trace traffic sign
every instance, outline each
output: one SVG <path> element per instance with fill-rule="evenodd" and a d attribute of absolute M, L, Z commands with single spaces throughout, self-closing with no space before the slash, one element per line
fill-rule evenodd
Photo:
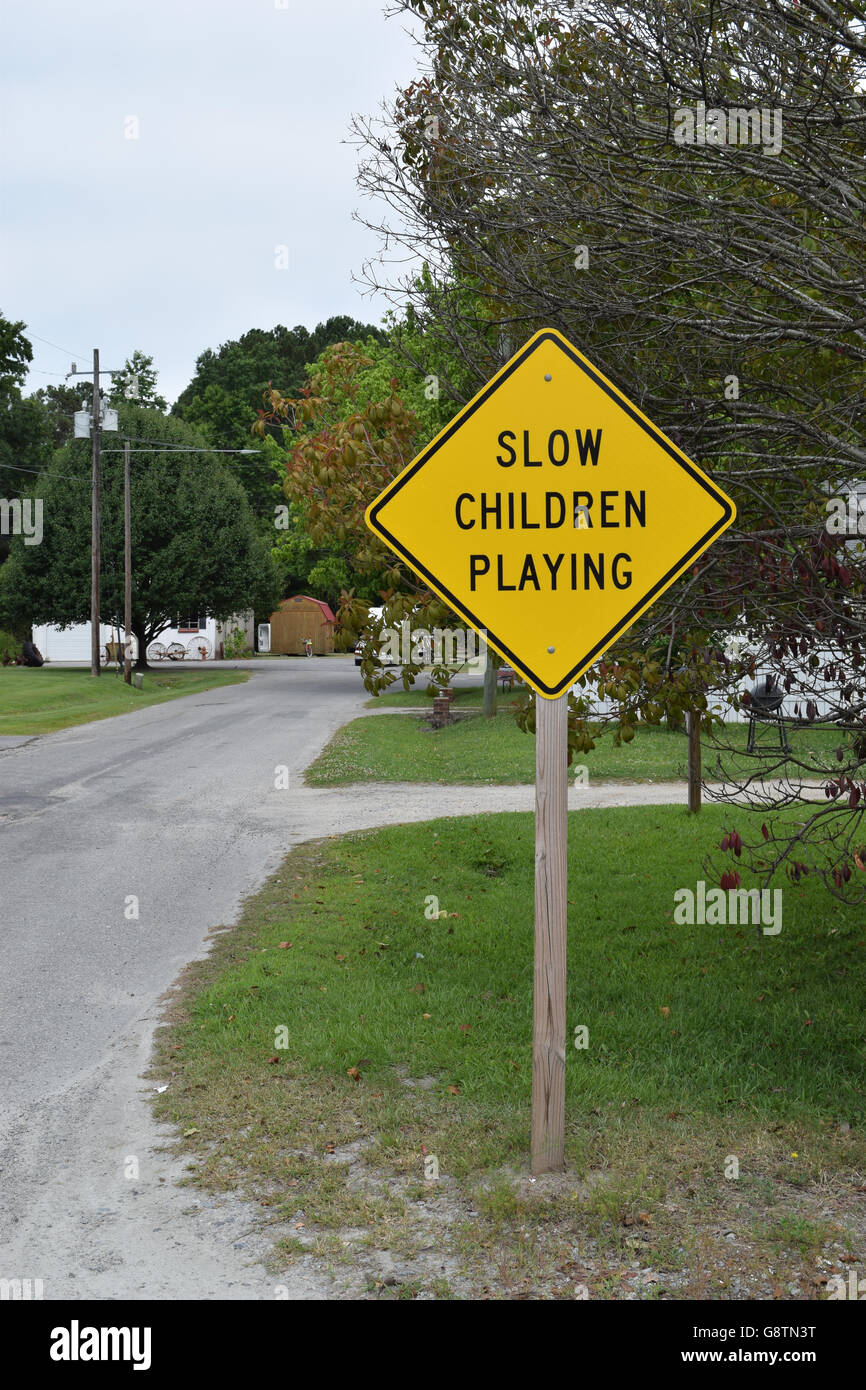
<path fill-rule="evenodd" d="M 366 512 L 367 525 L 472 627 L 486 632 L 488 641 L 543 698 L 536 710 L 535 928 L 531 1157 L 534 1174 L 560 1168 L 564 1164 L 566 1007 L 568 688 L 735 519 L 735 504 L 632 403 L 556 330 L 538 332 L 386 488 Z"/>
<path fill-rule="evenodd" d="M 735 519 L 734 503 L 556 329 L 536 333 L 521 349 L 390 484 L 366 511 L 367 525 L 470 626 L 486 633 L 489 644 L 544 698 L 557 698 L 612 645 Z"/>

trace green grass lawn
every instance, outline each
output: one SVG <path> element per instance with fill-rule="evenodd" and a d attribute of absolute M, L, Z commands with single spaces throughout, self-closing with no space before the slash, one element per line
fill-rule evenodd
<path fill-rule="evenodd" d="M 409 715 L 387 714 L 355 720 L 340 729 L 306 773 L 307 781 L 313 785 L 334 785 L 365 781 L 516 784 L 535 781 L 535 738 L 517 728 L 513 713 L 506 709 L 491 719 L 473 716 L 436 731 L 425 720 Z M 616 748 L 609 733 L 599 738 L 596 748 L 577 760 L 588 768 L 588 779 L 651 780 L 677 780 L 687 776 L 688 747 L 686 734 L 657 727 L 641 726 L 632 742 Z M 798 759 L 807 765 L 806 776 L 817 776 L 835 766 L 834 752 L 844 736 L 831 729 L 794 729 L 790 736 Z M 717 756 L 708 739 L 704 739 L 704 776 L 710 780 L 718 777 Z M 745 749 L 748 725 L 730 724 L 725 736 L 735 747 Z M 754 760 L 732 754 L 725 759 L 725 768 L 754 769 Z M 781 770 L 768 741 L 768 765 L 778 776 Z M 765 729 L 762 736 L 768 740 L 771 730 Z"/>
<path fill-rule="evenodd" d="M 570 815 L 567 1037 L 581 1024 L 589 1029 L 589 1046 L 567 1050 L 567 1161 L 573 1185 L 534 1194 L 529 1208 L 512 1181 L 527 1159 L 531 1072 L 532 997 L 533 818 L 518 814 L 465 817 L 348 836 L 295 850 L 191 979 L 185 1013 L 162 1035 L 158 1074 L 171 1082 L 157 1109 L 185 1131 L 184 1147 L 197 1155 L 197 1180 L 214 1187 L 242 1183 L 278 1215 L 301 1208 L 320 1236 L 344 1226 L 370 1228 L 374 1239 L 409 1240 L 405 1203 L 427 1201 L 419 1176 L 425 1153 L 435 1155 L 455 1199 L 465 1197 L 476 1234 L 461 1249 L 468 1267 L 506 1225 L 549 1223 L 545 1241 L 566 1229 L 624 1250 L 639 1215 L 652 1230 L 657 1267 L 683 1268 L 696 1229 L 705 1221 L 745 1224 L 762 1260 L 768 1258 L 756 1225 L 810 1258 L 829 1236 L 808 1211 L 779 1234 L 778 1213 L 791 1215 L 790 1198 L 866 1160 L 861 1130 L 866 1114 L 866 1052 L 861 1021 L 866 959 L 862 910 L 840 908 L 812 880 L 784 886 L 782 932 L 767 938 L 750 926 L 683 926 L 672 923 L 673 892 L 704 877 L 700 861 L 721 836 L 726 813 L 712 806 L 699 819 L 667 806 Z M 346 1182 L 360 1145 L 375 1180 Z M 552 1252 L 542 1241 L 533 1278 L 549 1278 Z M 725 1184 L 724 1162 L 733 1153 L 743 1167 L 743 1181 Z M 736 811 L 741 832 L 750 812 Z"/>
<path fill-rule="evenodd" d="M 141 691 L 125 684 L 121 675 L 106 670 L 97 678 L 91 677 L 89 670 L 45 667 L 36 669 L 11 666 L 0 669 L 0 735 L 42 734 L 127 712 L 187 695 L 248 680 L 247 673 L 221 670 L 163 671 L 145 673 Z"/>

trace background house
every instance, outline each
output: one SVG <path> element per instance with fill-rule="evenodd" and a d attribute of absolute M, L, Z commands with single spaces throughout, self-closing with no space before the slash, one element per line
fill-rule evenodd
<path fill-rule="evenodd" d="M 211 660 L 221 658 L 224 654 L 226 637 L 238 628 L 243 632 L 246 645 L 251 649 L 255 648 L 253 612 L 248 612 L 231 618 L 222 624 L 212 618 L 196 614 L 178 615 L 174 626 L 163 629 L 155 640 L 167 648 L 173 644 L 181 644 L 187 652 L 186 660 L 200 659 L 203 650 Z M 63 629 L 47 624 L 33 625 L 33 641 L 46 661 L 90 661 L 91 623 L 87 622 Z M 100 623 L 100 653 L 104 660 L 106 644 L 117 639 L 117 631 L 113 626 Z M 134 660 L 136 653 L 136 644 L 133 638 Z M 121 640 L 125 637 L 121 629 Z M 198 639 L 205 639 L 200 645 Z"/>
<path fill-rule="evenodd" d="M 271 652 L 275 654 L 304 655 L 304 638 L 310 638 L 315 656 L 334 652 L 334 632 L 335 616 L 327 603 L 308 596 L 294 596 L 283 601 L 270 617 L 271 631 Z"/>

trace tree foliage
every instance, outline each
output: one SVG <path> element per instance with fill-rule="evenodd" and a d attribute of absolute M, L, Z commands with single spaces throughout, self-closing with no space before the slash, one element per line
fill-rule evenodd
<path fill-rule="evenodd" d="M 158 374 L 153 364 L 153 357 L 136 348 L 131 358 L 127 358 L 122 371 L 112 376 L 109 403 L 116 408 L 123 400 L 132 400 L 141 407 L 165 412 L 168 408 L 167 401 L 158 393 L 157 386 Z"/>
<path fill-rule="evenodd" d="M 32 346 L 24 334 L 24 322 L 13 323 L 0 315 L 0 498 L 7 500 L 18 499 L 29 491 L 38 473 L 49 457 L 50 449 L 45 412 L 41 402 L 22 396 L 21 389 L 32 354 Z M 0 566 L 7 557 L 11 537 L 0 533 Z"/>
<path fill-rule="evenodd" d="M 433 321 L 477 388 L 534 329 L 556 326 L 736 499 L 739 521 L 594 669 L 591 684 L 617 701 L 617 732 L 630 738 L 636 720 L 707 708 L 713 690 L 734 697 L 759 669 L 772 671 L 797 696 L 804 724 L 827 712 L 842 724 L 840 774 L 827 788 L 831 805 L 782 846 L 770 865 L 760 844 L 751 862 L 758 873 L 808 860 L 835 891 L 866 892 L 852 868 L 866 786 L 857 731 L 866 710 L 863 548 L 825 529 L 825 498 L 858 486 L 866 465 L 863 425 L 866 274 L 866 42 L 862 9 L 836 0 L 585 0 L 479 0 L 468 8 L 436 0 L 402 0 L 393 11 L 411 15 L 423 28 L 423 68 L 380 121 L 357 121 L 362 189 L 389 204 L 380 263 L 369 268 L 370 282 L 409 299 L 420 321 Z M 408 280 L 388 269 L 387 255 L 405 263 L 407 252 L 427 265 L 425 280 Z M 751 636 L 735 661 L 725 654 L 724 639 L 739 622 Z M 594 738 L 576 703 L 572 725 L 588 750 Z M 703 123 L 703 141 L 689 142 L 685 112 Z M 763 785 L 766 760 L 756 759 L 746 790 Z M 836 814 L 843 795 L 854 817 Z"/>
<path fill-rule="evenodd" d="M 270 556 L 259 536 L 245 494 L 222 460 L 213 454 L 171 451 L 202 446 L 201 437 L 185 423 L 126 402 L 119 406 L 120 435 L 132 439 L 131 473 L 133 628 L 139 643 L 139 664 L 145 664 L 146 646 L 162 629 L 174 623 L 179 613 L 202 612 L 222 621 L 249 608 L 270 614 L 278 599 Z M 34 489 L 43 502 L 44 538 L 41 545 L 27 547 L 17 538 L 0 576 L 0 612 L 10 624 L 48 622 L 64 627 L 90 619 L 90 447 L 86 441 L 72 441 L 59 450 Z M 102 615 L 123 626 L 123 453 L 104 452 L 102 474 Z"/>
<path fill-rule="evenodd" d="M 328 344 L 348 338 L 381 340 L 381 330 L 343 315 L 333 317 L 309 330 L 300 324 L 291 330 L 279 324 L 271 330 L 253 329 L 215 349 L 207 349 L 198 356 L 192 381 L 179 396 L 171 413 L 195 426 L 213 447 L 247 449 L 258 446 L 250 431 L 259 416 L 263 393 L 270 385 L 289 396 L 298 393 L 304 384 L 306 368 Z M 280 499 L 280 479 L 274 467 L 274 457 L 261 444 L 255 457 L 238 458 L 228 461 L 244 487 L 265 535 L 272 524 L 274 503 Z M 278 428 L 272 432 L 280 443 L 283 432 Z"/>
<path fill-rule="evenodd" d="M 424 379 L 393 349 L 379 349 L 346 342 L 332 345 L 321 354 L 303 391 L 294 399 L 274 390 L 266 393 L 267 408 L 259 425 L 281 423 L 285 429 L 286 443 L 284 492 L 314 547 L 327 547 L 332 573 L 341 565 L 352 583 L 345 583 L 338 607 L 339 632 L 343 643 L 351 643 L 364 629 L 369 637 L 361 669 L 368 688 L 375 693 L 394 682 L 393 672 L 383 671 L 377 657 L 379 633 L 384 626 L 395 627 L 410 614 L 420 626 L 460 626 L 459 621 L 367 528 L 363 517 L 366 507 L 422 446 L 438 421 L 439 405 L 425 395 Z M 425 425 L 405 402 L 399 377 L 386 374 L 395 365 L 407 381 L 406 390 L 420 408 L 433 404 Z M 368 626 L 368 598 L 375 596 L 384 609 L 380 624 Z M 402 678 L 407 687 L 421 669 L 420 661 L 405 665 Z M 448 675 L 434 670 L 434 679 Z"/>

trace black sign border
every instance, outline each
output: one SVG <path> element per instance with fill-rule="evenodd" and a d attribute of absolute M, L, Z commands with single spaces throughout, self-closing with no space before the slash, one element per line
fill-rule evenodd
<path fill-rule="evenodd" d="M 371 506 L 368 513 L 369 524 L 386 544 L 398 554 L 477 631 L 487 633 L 494 648 L 507 658 L 517 671 L 529 677 L 530 683 L 550 699 L 561 695 L 636 618 L 661 590 L 665 589 L 735 516 L 735 509 L 724 495 L 692 465 L 688 458 L 637 412 L 632 404 L 585 362 L 557 331 L 545 330 L 535 337 L 491 380 L 478 396 L 459 412 L 447 427 L 380 496 Z M 379 519 L 380 511 L 452 437 L 460 428 L 541 345 L 548 341 L 552 342 L 642 429 L 647 435 L 700 485 L 722 507 L 722 516 L 689 550 L 571 669 L 564 679 L 551 686 L 540 678 L 521 660 L 396 538 Z"/>

